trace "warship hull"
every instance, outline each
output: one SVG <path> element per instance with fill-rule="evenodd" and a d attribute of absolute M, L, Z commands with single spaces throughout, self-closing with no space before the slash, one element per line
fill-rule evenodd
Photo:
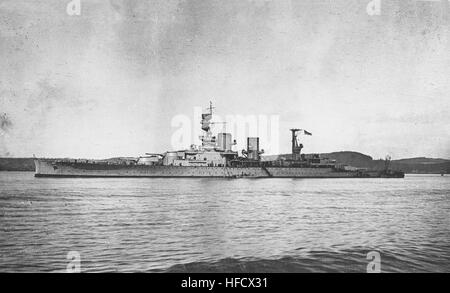
<path fill-rule="evenodd" d="M 298 133 L 313 134 L 305 130 L 295 128 L 291 129 L 292 135 L 292 154 L 289 159 L 279 159 L 271 161 L 263 161 L 261 156 L 264 152 L 259 146 L 259 137 L 247 137 L 247 149 L 242 151 L 242 157 L 231 148 L 236 144 L 236 140 L 232 141 L 232 133 L 220 133 L 216 136 L 213 135 L 211 129 L 213 109 L 211 101 L 206 113 L 202 113 L 201 127 L 203 134 L 200 138 L 202 145 L 191 144 L 190 148 L 174 151 L 168 151 L 162 154 L 148 153 L 138 158 L 113 158 L 106 160 L 63 159 L 49 159 L 35 158 L 35 177 L 156 177 L 175 178 L 180 177 L 197 178 L 201 177 L 212 178 L 349 178 L 390 177 L 401 178 L 405 175 L 401 172 L 387 170 L 388 163 L 384 171 L 370 171 L 338 165 L 335 161 L 323 158 L 316 154 L 309 155 L 301 154 L 303 145 L 298 142 L 297 138 Z"/>
<path fill-rule="evenodd" d="M 169 178 L 173 177 L 204 178 L 353 178 L 386 177 L 377 172 L 368 172 L 364 173 L 351 171 L 340 171 L 333 168 L 317 168 L 313 167 L 303 168 L 281 167 L 212 167 L 196 166 L 192 167 L 188 166 L 157 166 L 137 165 L 113 164 L 86 162 L 58 162 L 50 160 L 40 159 L 34 159 L 36 170 L 35 177 L 138 177 Z"/>

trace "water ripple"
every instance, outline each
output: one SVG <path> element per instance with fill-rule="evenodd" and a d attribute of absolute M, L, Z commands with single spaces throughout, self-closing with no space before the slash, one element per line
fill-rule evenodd
<path fill-rule="evenodd" d="M 365 272 L 368 263 L 367 252 L 378 251 L 381 256 L 381 268 L 383 272 L 450 272 L 450 177 L 430 176 L 408 176 L 404 179 L 335 179 L 313 180 L 302 179 L 232 180 L 210 179 L 106 179 L 34 178 L 31 172 L 0 172 L 0 272 L 63 272 L 69 262 L 66 255 L 72 250 L 80 253 L 82 271 L 87 272 L 356 272 Z"/>

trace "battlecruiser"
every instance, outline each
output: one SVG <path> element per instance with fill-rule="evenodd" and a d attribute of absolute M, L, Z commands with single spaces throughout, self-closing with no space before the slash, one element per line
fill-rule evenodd
<path fill-rule="evenodd" d="M 263 152 L 260 148 L 258 137 L 247 137 L 247 149 L 242 151 L 241 155 L 232 149 L 236 142 L 230 133 L 219 133 L 217 137 L 213 135 L 211 129 L 213 110 L 211 103 L 206 113 L 202 114 L 201 127 L 205 134 L 200 137 L 201 145 L 191 145 L 189 149 L 174 151 L 169 151 L 162 154 L 149 154 L 136 158 L 100 160 L 68 159 L 47 159 L 35 158 L 35 177 L 211 177 L 234 178 L 250 177 L 257 178 L 353 178 L 384 177 L 403 178 L 405 173 L 398 171 L 393 171 L 386 168 L 381 171 L 374 171 L 359 169 L 341 165 L 332 160 L 315 155 L 306 155 L 301 153 L 303 145 L 298 142 L 298 134 L 302 133 L 310 135 L 307 131 L 299 129 L 291 129 L 292 135 L 292 153 L 289 159 L 283 158 L 270 161 L 265 161 L 260 158 Z"/>

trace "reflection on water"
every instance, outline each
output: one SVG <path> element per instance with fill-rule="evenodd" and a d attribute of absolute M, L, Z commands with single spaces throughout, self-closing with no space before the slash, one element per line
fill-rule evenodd
<path fill-rule="evenodd" d="M 365 272 L 368 261 L 365 257 L 370 250 L 380 251 L 382 272 L 413 272 L 417 271 L 450 272 L 450 177 L 410 175 L 403 179 L 138 179 L 98 179 L 34 178 L 31 172 L 0 172 L 0 271 L 64 271 L 68 263 L 67 254 L 71 251 L 78 251 L 81 256 L 81 270 L 85 272 L 119 271 L 124 272 L 144 271 L 161 272 Z"/>

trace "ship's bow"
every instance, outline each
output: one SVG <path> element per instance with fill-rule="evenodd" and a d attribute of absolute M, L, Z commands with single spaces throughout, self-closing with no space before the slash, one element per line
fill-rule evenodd
<path fill-rule="evenodd" d="M 35 168 L 35 177 L 41 177 L 54 175 L 54 169 L 50 161 L 49 161 L 42 159 L 35 158 L 34 160 Z"/>

